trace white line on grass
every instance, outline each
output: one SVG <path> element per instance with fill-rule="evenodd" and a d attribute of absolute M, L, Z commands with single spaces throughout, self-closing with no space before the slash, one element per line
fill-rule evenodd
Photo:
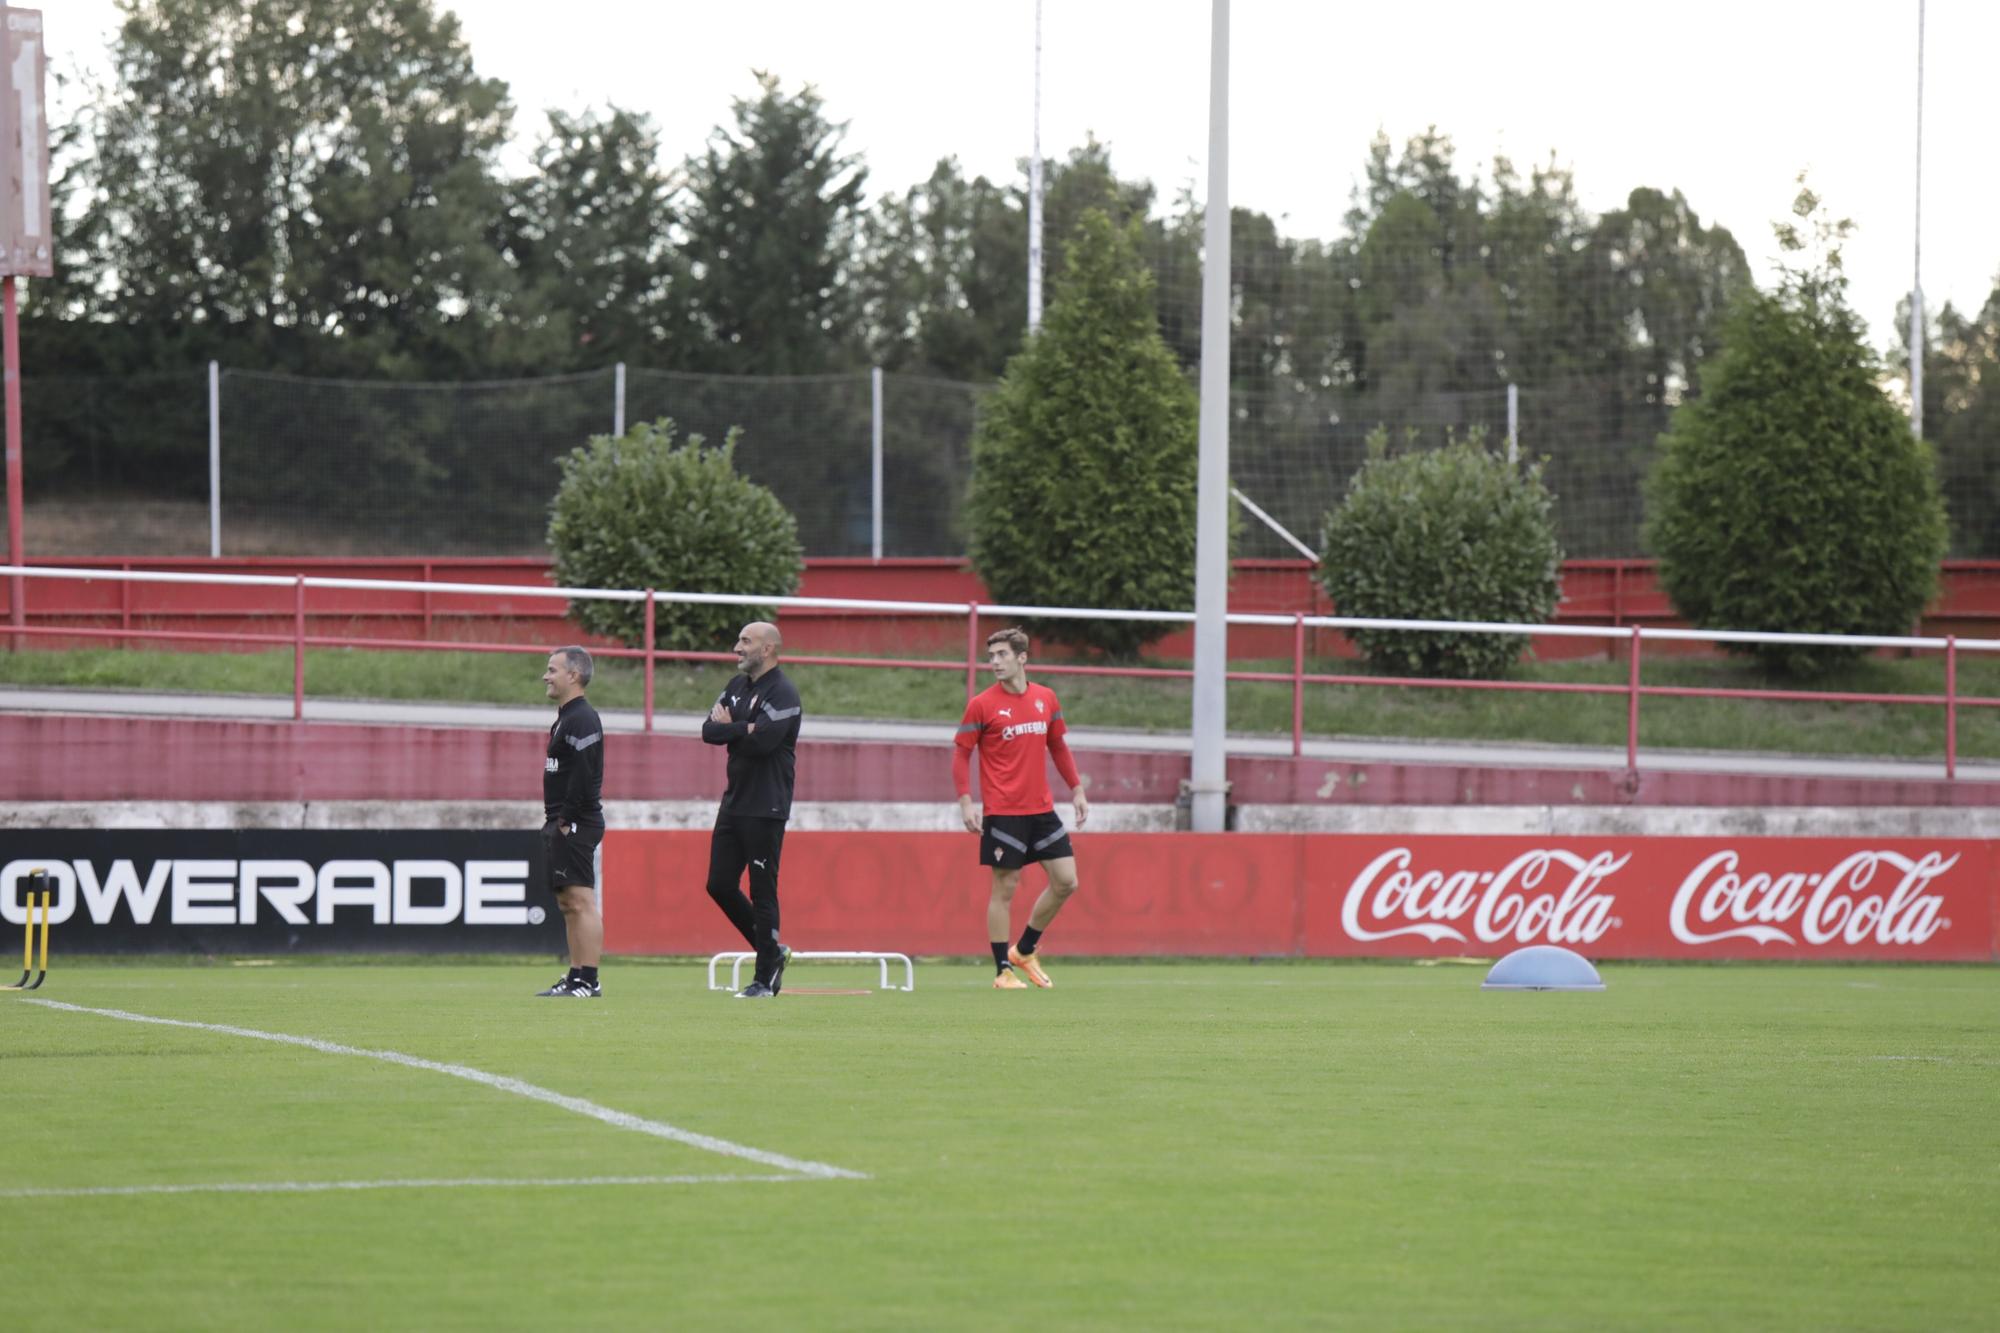
<path fill-rule="evenodd" d="M 556 1188 L 614 1186 L 660 1186 L 723 1183 L 801 1183 L 813 1178 L 799 1174 L 713 1174 L 709 1175 L 627 1176 L 533 1179 L 482 1178 L 325 1181 L 229 1182 L 88 1187 L 0 1189 L 0 1199 L 111 1197 L 208 1193 L 240 1193 L 244 1194 L 342 1192 L 403 1189 L 490 1188 Z"/>
<path fill-rule="evenodd" d="M 308 1037 L 74 1005 L 50 999 L 32 998 L 27 1002 L 56 1010 L 113 1018 L 124 1021 L 210 1032 L 302 1047 L 327 1054 L 361 1057 L 451 1076 L 564 1109 L 619 1128 L 681 1143 L 704 1151 L 737 1158 L 819 1179 L 868 1179 L 867 1175 L 822 1163 L 792 1158 L 623 1112 L 519 1080 L 466 1066 L 438 1062 L 394 1051 L 359 1048 Z"/>

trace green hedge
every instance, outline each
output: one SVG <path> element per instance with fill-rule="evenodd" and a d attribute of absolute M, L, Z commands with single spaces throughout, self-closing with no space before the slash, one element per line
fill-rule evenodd
<path fill-rule="evenodd" d="M 1370 437 L 1370 457 L 1351 479 L 1344 501 L 1326 517 L 1321 577 L 1338 615 L 1377 618 L 1544 623 L 1558 604 L 1561 552 L 1555 533 L 1552 497 L 1542 482 L 1539 464 L 1514 464 L 1484 447 L 1484 432 L 1476 428 L 1468 438 L 1434 449 L 1390 455 L 1386 429 Z M 1524 636 L 1362 629 L 1348 634 L 1371 665 L 1397 675 L 1487 679 L 1503 674 L 1528 646 Z"/>
<path fill-rule="evenodd" d="M 562 479 L 552 504 L 548 530 L 554 575 L 561 586 L 784 596 L 795 592 L 804 565 L 795 519 L 769 490 L 739 476 L 734 469 L 734 429 L 719 448 L 709 448 L 698 434 L 677 445 L 671 418 L 633 426 L 623 437 L 597 436 L 561 460 Z M 770 608 L 661 602 L 657 606 L 656 645 L 665 648 L 708 650 L 727 648 L 745 622 L 773 617 Z M 573 616 L 588 629 L 634 646 L 643 642 L 643 604 L 591 600 L 573 605 Z"/>

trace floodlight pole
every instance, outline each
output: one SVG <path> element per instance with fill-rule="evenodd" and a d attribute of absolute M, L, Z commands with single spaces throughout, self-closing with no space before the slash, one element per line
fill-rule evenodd
<path fill-rule="evenodd" d="M 17 278 L 10 273 L 0 279 L 0 335 L 4 341 L 4 401 L 5 469 L 9 564 L 18 568 L 24 564 L 23 518 L 24 512 L 22 465 L 22 421 L 17 294 Z M 25 624 L 24 592 L 26 580 L 17 575 L 11 579 L 9 593 L 9 620 L 17 630 Z M 18 635 L 9 638 L 9 651 L 19 651 L 23 642 Z"/>
<path fill-rule="evenodd" d="M 884 384 L 882 367 L 871 367 L 871 552 L 873 560 L 880 562 L 883 557 L 884 461 Z"/>
<path fill-rule="evenodd" d="M 213 359 L 208 363 L 209 469 L 210 553 L 211 558 L 219 559 L 221 554 L 221 456 L 219 362 Z"/>
<path fill-rule="evenodd" d="M 1229 0 L 1212 0 L 1212 17 L 1208 188 L 1205 206 L 1198 449 L 1198 501 L 1195 612 L 1195 658 L 1192 697 L 1191 830 L 1219 833 L 1226 828 L 1227 790 L 1226 782 L 1228 546 L 1229 467 L 1228 462 L 1231 302 L 1231 218 L 1228 190 L 1228 74 Z"/>
<path fill-rule="evenodd" d="M 1923 388 L 1924 306 L 1921 285 L 1921 195 L 1923 136 L 1922 132 L 1925 34 L 1925 0 L 1918 0 L 1915 182 L 1915 232 L 1908 346 L 1910 369 L 1910 413 L 1913 435 L 1920 440 L 1923 436 Z"/>
<path fill-rule="evenodd" d="M 1033 122 L 1029 170 L 1027 327 L 1031 333 L 1039 329 L 1043 312 L 1043 165 L 1039 139 L 1041 86 L 1042 0 L 1036 0 L 1035 13 L 1033 77 Z"/>

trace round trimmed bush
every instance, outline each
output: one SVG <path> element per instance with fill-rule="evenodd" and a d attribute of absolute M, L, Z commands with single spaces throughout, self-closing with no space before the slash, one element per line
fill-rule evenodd
<path fill-rule="evenodd" d="M 1351 480 L 1342 503 L 1326 517 L 1321 579 L 1340 616 L 1543 624 L 1558 604 L 1562 554 L 1556 537 L 1552 497 L 1544 485 L 1539 464 L 1514 464 L 1484 447 L 1484 433 L 1476 429 L 1468 438 L 1434 449 L 1388 455 L 1386 430 L 1370 436 L 1370 457 Z M 1449 678 L 1488 678 L 1503 675 L 1527 647 L 1527 636 L 1361 629 L 1347 632 L 1370 665 L 1393 674 Z"/>
<path fill-rule="evenodd" d="M 771 491 L 737 474 L 734 465 L 735 428 L 720 447 L 710 448 L 698 433 L 676 445 L 674 422 L 663 418 L 631 427 L 623 437 L 597 436 L 559 461 L 563 477 L 551 506 L 548 535 L 557 583 L 564 586 L 784 596 L 795 591 L 804 565 L 795 519 Z M 743 623 L 774 617 L 769 607 L 658 602 L 654 641 L 661 648 L 709 649 L 732 642 Z M 643 642 L 644 606 L 636 602 L 589 601 L 572 604 L 572 616 L 587 629 L 636 647 Z"/>

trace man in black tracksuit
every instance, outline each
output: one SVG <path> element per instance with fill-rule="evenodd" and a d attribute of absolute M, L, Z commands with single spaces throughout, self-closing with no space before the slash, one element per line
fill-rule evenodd
<path fill-rule="evenodd" d="M 793 799 L 796 743 L 803 715 L 797 689 L 777 666 L 781 642 L 776 626 L 758 621 L 744 627 L 735 645 L 740 671 L 723 690 L 702 729 L 705 743 L 728 746 L 727 783 L 712 835 L 707 891 L 758 956 L 755 977 L 738 998 L 768 998 L 779 993 L 788 950 L 779 943 L 778 879 L 782 842 Z M 738 884 L 747 868 L 751 892 L 747 901 Z"/>
<path fill-rule="evenodd" d="M 543 677 L 547 695 L 560 710 L 550 729 L 543 774 L 544 825 L 542 832 L 548 884 L 564 917 L 571 966 L 566 976 L 539 994 L 544 997 L 599 998 L 602 994 L 598 972 L 604 931 L 595 886 L 595 853 L 606 829 L 601 797 L 604 749 L 602 720 L 584 696 L 594 670 L 590 654 L 581 646 L 565 646 L 550 655 Z"/>

